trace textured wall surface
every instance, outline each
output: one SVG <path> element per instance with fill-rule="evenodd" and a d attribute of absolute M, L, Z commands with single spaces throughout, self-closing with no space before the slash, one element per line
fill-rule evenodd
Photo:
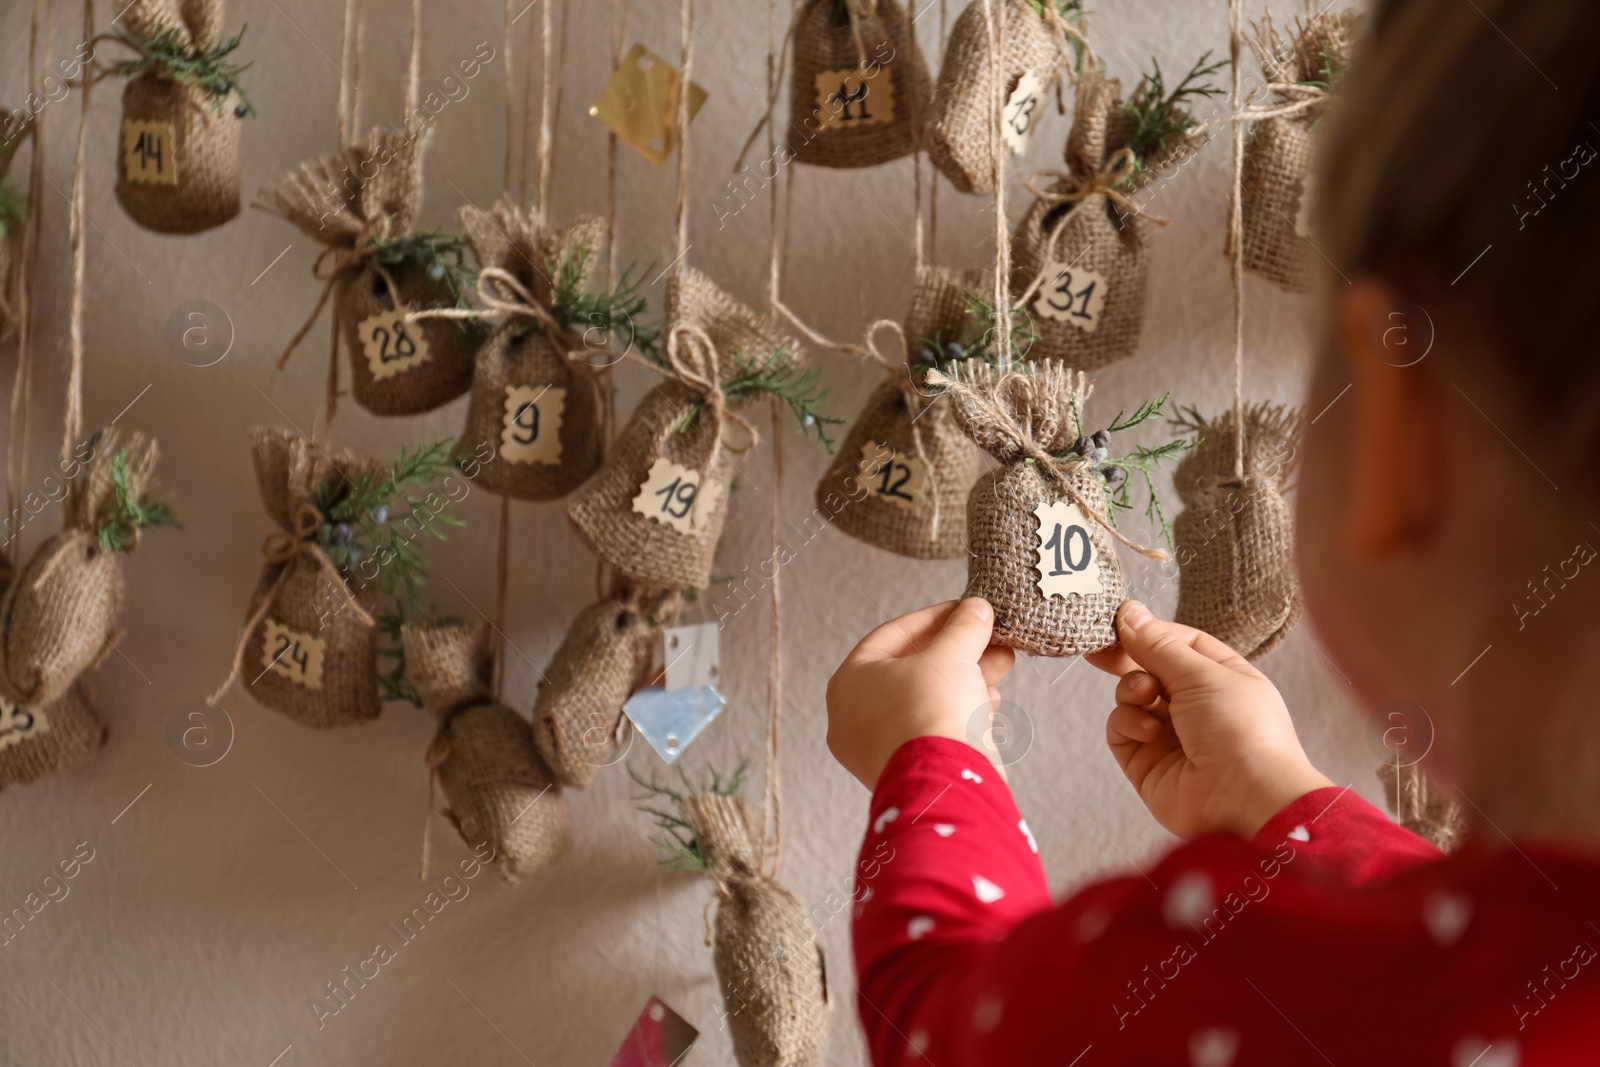
<path fill-rule="evenodd" d="M 134 227 L 112 197 L 119 87 L 112 81 L 94 92 L 87 176 L 86 425 L 114 418 L 157 435 L 165 452 L 160 475 L 184 521 L 183 532 L 155 531 L 128 561 L 127 635 L 94 681 L 112 740 L 90 766 L 0 795 L 0 910 L 19 905 L 51 867 L 88 841 L 95 857 L 0 955 L 0 1063 L 605 1064 L 648 995 L 661 994 L 704 1033 L 687 1064 L 732 1064 L 701 914 L 710 889 L 699 877 L 662 871 L 621 767 L 569 800 L 577 841 L 571 856 L 532 883 L 512 888 L 482 875 L 320 1030 L 309 1003 L 343 967 L 360 962 L 431 889 L 417 879 L 431 721 L 398 704 L 368 726 L 320 733 L 298 727 L 235 693 L 225 704 L 236 732 L 227 758 L 206 769 L 181 763 L 167 742 L 173 711 L 222 679 L 270 530 L 251 475 L 246 429 L 254 423 L 311 427 L 323 401 L 325 323 L 280 374 L 272 361 L 317 299 L 313 243 L 259 210 L 195 239 L 162 238 Z M 784 571 L 783 878 L 814 907 L 839 993 L 849 966 L 848 919 L 827 894 L 847 894 L 867 796 L 826 754 L 822 697 L 826 677 L 856 638 L 887 616 L 960 593 L 963 565 L 904 561 L 826 530 Z M 1148 817 L 1103 746 L 1112 683 L 1076 661 L 1021 661 L 1003 691 L 1030 714 L 1037 738 L 1012 777 L 1057 890 L 1147 862 L 1171 841 Z M 1223 255 L 1227 140 L 1211 143 L 1152 205 L 1174 221 L 1157 236 L 1146 335 L 1138 356 L 1099 375 L 1094 409 L 1106 414 L 1162 392 L 1215 411 L 1231 397 L 1229 287 Z M 872 318 L 901 316 L 914 265 L 911 167 L 907 161 L 865 172 L 799 172 L 785 290 L 794 309 L 833 337 L 854 338 Z M 759 4 L 700 0 L 696 78 L 711 94 L 693 127 L 692 261 L 753 302 L 762 299 L 770 190 L 718 227 L 731 162 L 760 109 L 767 28 Z M 248 21 L 246 80 L 261 114 L 245 124 L 245 188 L 334 146 L 341 4 L 303 0 L 235 0 L 228 24 Z M 514 506 L 507 698 L 522 713 L 567 623 L 595 594 L 592 564 L 557 504 Z M 37 481 L 58 445 L 67 351 L 67 201 L 77 96 L 47 108 L 46 240 L 29 480 Z M 437 119 L 424 223 L 448 227 L 462 202 L 489 203 L 500 191 L 504 63 L 497 59 Z M 609 73 L 607 4 L 575 2 L 555 164 L 554 213 L 604 212 L 605 136 L 586 110 Z M 1260 665 L 1283 689 L 1308 748 L 1329 775 L 1371 796 L 1376 784 L 1344 682 L 1305 628 Z M 1136 0 L 1096 6 L 1093 31 L 1110 70 L 1130 85 L 1153 54 L 1170 73 L 1226 43 L 1225 3 Z M 770 596 L 742 610 L 723 635 L 728 710 L 685 758 L 692 771 L 759 758 L 763 733 Z M 1247 385 L 1253 397 L 1298 400 L 1308 371 L 1308 303 L 1249 280 Z M 431 594 L 441 610 L 469 617 L 492 608 L 495 501 L 476 493 L 463 506 L 468 525 L 435 553 Z M 674 174 L 623 151 L 621 228 L 625 261 L 671 261 Z M 488 0 L 425 0 L 424 89 L 434 86 L 482 40 L 501 50 L 501 6 Z M 373 0 L 363 90 L 369 122 L 400 116 L 408 4 Z M 718 573 L 734 574 L 763 555 L 772 474 L 766 445 L 743 466 Z M 203 370 L 179 361 L 163 339 L 169 314 L 185 299 L 211 299 L 230 314 L 237 336 L 228 358 Z M 421 419 L 377 420 L 347 403 L 335 430 L 340 445 L 388 456 L 403 443 L 455 434 L 464 420 L 464 399 Z M 939 199 L 939 261 L 956 268 L 991 262 L 992 204 L 945 189 Z M 827 458 L 786 424 L 783 511 L 799 521 Z M 0 8 L 0 101 L 22 96 L 28 3 Z M 837 413 L 851 416 L 878 373 L 835 354 L 817 357 Z M 1052 110 L 1012 177 L 1012 218 L 1023 208 L 1020 172 L 1057 165 L 1069 120 Z M 677 57 L 675 3 L 637 0 L 630 37 Z M 851 1002 L 836 996 L 829 1065 L 864 1061 Z M 50 58 L 72 54 L 78 15 L 62 1 Z M 434 823 L 435 855 L 450 863 L 468 854 L 442 820 Z M 918 21 L 925 47 L 934 55 L 940 9 L 931 3 Z M 624 369 L 624 414 L 646 385 L 642 371 Z M 56 527 L 49 513 L 24 532 L 26 552 Z M 1170 613 L 1176 590 L 1151 587 L 1151 603 Z M 629 762 L 646 771 L 656 758 L 639 744 Z"/>

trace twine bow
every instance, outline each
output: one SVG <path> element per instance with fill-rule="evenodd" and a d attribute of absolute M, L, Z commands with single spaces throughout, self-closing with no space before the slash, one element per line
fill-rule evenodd
<path fill-rule="evenodd" d="M 701 395 L 715 425 L 713 456 L 718 448 L 736 455 L 751 451 L 759 441 L 759 434 L 753 424 L 729 407 L 723 383 L 720 378 L 720 357 L 714 341 L 703 328 L 691 322 L 679 322 L 670 329 L 665 347 L 666 367 L 662 366 L 630 350 L 627 356 L 641 365 L 670 380 L 676 381 Z M 736 447 L 726 441 L 726 425 L 730 422 L 737 425 L 746 436 L 745 443 Z"/>
<path fill-rule="evenodd" d="M 1170 220 L 1147 212 L 1140 204 L 1117 188 L 1119 184 L 1131 177 L 1137 170 L 1137 157 L 1129 147 L 1122 147 L 1112 154 L 1098 171 L 1084 177 L 1070 171 L 1047 169 L 1036 171 L 1025 180 L 1026 187 L 1041 202 L 1054 205 L 1074 205 L 1054 223 L 1046 241 L 1044 260 L 1038 273 L 1021 296 L 1013 304 L 1013 308 L 1022 308 L 1049 278 L 1051 264 L 1059 261 L 1059 240 L 1069 222 L 1098 195 L 1124 209 L 1124 217 L 1138 217 L 1164 227 Z M 1053 184 L 1047 187 L 1040 185 L 1044 179 L 1054 179 Z"/>
<path fill-rule="evenodd" d="M 310 503 L 302 503 L 294 515 L 292 531 L 286 533 L 281 531 L 268 535 L 263 544 L 263 559 L 268 566 L 280 566 L 279 574 L 246 623 L 236 645 L 229 674 L 219 688 L 207 698 L 207 706 L 215 706 L 233 683 L 238 679 L 250 638 L 274 604 L 291 572 L 287 564 L 302 555 L 309 557 L 328 577 L 332 585 L 363 624 L 371 628 L 377 622 L 361 605 L 324 549 L 315 539 L 315 534 L 326 519 L 322 512 Z"/>
<path fill-rule="evenodd" d="M 1043 470 L 1081 511 L 1117 541 L 1146 558 L 1158 561 L 1166 560 L 1169 556 L 1164 550 L 1143 545 L 1122 534 L 1110 520 L 1108 510 L 1094 507 L 1074 486 L 1072 476 L 1090 466 L 1093 461 L 1089 456 L 1070 453 L 1062 457 L 1050 452 L 1037 442 L 1030 426 L 1012 414 L 1022 406 L 999 402 L 998 396 L 1014 387 L 1031 396 L 1034 384 L 1025 373 L 1007 372 L 997 377 L 990 390 L 985 391 L 931 369 L 927 375 L 927 382 L 961 396 L 964 404 L 979 411 L 995 427 L 997 434 L 1013 444 L 1010 450 L 1016 459 L 1030 460 Z M 1081 420 L 1077 430 L 1082 433 Z"/>
<path fill-rule="evenodd" d="M 407 312 L 406 321 L 411 322 L 430 319 L 460 320 L 482 318 L 485 312 L 505 314 L 508 318 L 525 318 L 533 321 L 560 352 L 570 357 L 575 348 L 571 334 L 515 275 L 502 267 L 486 267 L 479 271 L 477 298 L 483 309 L 436 308 Z"/>

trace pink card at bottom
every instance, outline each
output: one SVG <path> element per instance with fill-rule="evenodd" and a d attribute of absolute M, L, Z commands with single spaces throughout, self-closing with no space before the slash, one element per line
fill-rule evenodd
<path fill-rule="evenodd" d="M 672 1067 L 680 1062 L 698 1037 L 698 1032 L 686 1021 L 657 997 L 651 997 L 611 1063 L 611 1067 Z"/>

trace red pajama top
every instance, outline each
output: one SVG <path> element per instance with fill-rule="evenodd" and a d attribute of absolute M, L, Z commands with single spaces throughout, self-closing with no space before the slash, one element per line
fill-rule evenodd
<path fill-rule="evenodd" d="M 1346 789 L 1319 789 L 1288 805 L 1250 841 L 1225 833 L 1178 845 L 1150 870 L 1094 884 L 1053 905 L 1031 831 L 999 774 L 982 754 L 959 742 L 924 737 L 900 747 L 877 783 L 859 868 L 853 926 L 858 1007 L 875 1067 L 1095 1067 L 1106 1064 L 1167 1064 L 1214 1067 L 1399 1064 L 1480 1067 L 1600 1063 L 1600 857 L 1531 843 L 1472 844 L 1447 858 Z"/>

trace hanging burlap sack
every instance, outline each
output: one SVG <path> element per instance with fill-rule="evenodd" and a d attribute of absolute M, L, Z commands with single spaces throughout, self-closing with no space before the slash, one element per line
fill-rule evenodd
<path fill-rule="evenodd" d="M 343 453 L 331 458 L 300 434 L 280 429 L 257 428 L 252 431 L 252 451 L 264 507 L 279 529 L 263 545 L 264 567 L 251 600 L 230 676 L 211 700 L 216 701 L 236 677 L 253 699 L 301 724 L 316 728 L 343 726 L 376 718 L 382 709 L 378 689 L 376 629 L 369 594 L 352 590 L 317 538 L 326 518 L 318 507 L 319 493 L 341 492 L 351 483 L 384 476 L 384 466 Z"/>
<path fill-rule="evenodd" d="M 928 110 L 932 81 L 903 9 L 896 0 L 806 0 L 796 16 L 790 103 L 790 147 L 799 163 L 836 168 L 872 167 L 910 154 L 917 149 L 920 119 Z"/>
<path fill-rule="evenodd" d="M 42 707 L 22 707 L 0 699 L 0 789 L 29 783 L 56 771 L 79 766 L 89 761 L 104 745 L 108 736 L 108 729 L 88 700 L 81 685 L 73 685 L 55 701 Z"/>
<path fill-rule="evenodd" d="M 1190 147 L 1187 138 L 1166 147 L 1159 159 L 1140 161 L 1128 146 L 1134 126 L 1117 80 L 1090 73 L 1078 77 L 1074 117 L 1065 152 L 1066 170 L 1037 172 L 1026 183 L 1036 198 L 1015 229 L 1011 241 L 1012 287 L 1029 318 L 1034 339 L 1027 355 L 1031 360 L 1058 359 L 1076 370 L 1091 372 L 1134 354 L 1142 334 L 1154 228 L 1167 222 L 1142 211 L 1136 197 L 1162 166 Z"/>
<path fill-rule="evenodd" d="M 444 813 L 470 848 L 486 842 L 494 849 L 493 867 L 510 883 L 546 867 L 570 849 L 572 838 L 566 799 L 535 749 L 527 721 L 491 697 L 492 632 L 487 623 L 431 620 L 407 623 L 400 629 L 407 677 L 439 725 L 426 757 L 431 775 L 436 775 L 448 806 Z"/>
<path fill-rule="evenodd" d="M 1184 505 L 1173 526 L 1180 577 L 1175 621 L 1211 633 L 1250 660 L 1260 658 L 1287 638 L 1304 610 L 1295 562 L 1293 514 L 1282 495 L 1295 469 L 1300 416 L 1279 407 L 1258 405 L 1246 410 L 1243 478 L 1235 469 L 1235 419 L 1232 410 L 1199 426 L 1201 440 L 1177 466 L 1173 483 Z"/>
<path fill-rule="evenodd" d="M 958 16 L 947 41 L 939 74 L 925 118 L 923 140 L 930 159 L 958 190 L 985 195 L 994 191 L 995 96 L 993 63 L 985 14 L 985 0 L 975 0 Z M 1025 102 L 1012 100 L 1025 78 L 1031 78 L 1034 111 L 1040 111 L 1071 55 L 1064 34 L 1026 0 L 998 0 L 996 17 L 1003 20 L 1003 52 L 998 58 L 998 71 L 1008 106 L 1025 106 Z"/>
<path fill-rule="evenodd" d="M 560 230 L 546 231 L 539 215 L 502 201 L 489 213 L 470 207 L 461 210 L 462 227 L 480 265 L 480 297 L 487 306 L 507 316 L 477 353 L 466 425 L 455 446 L 463 454 L 472 454 L 487 442 L 496 452 L 495 462 L 483 466 L 479 484 L 491 492 L 521 500 L 540 501 L 565 496 L 589 478 L 599 466 L 604 449 L 597 375 L 582 359 L 588 352 L 582 340 L 552 316 L 558 278 L 564 286 L 580 287 L 605 243 L 605 221 L 595 216 L 583 216 Z"/>
<path fill-rule="evenodd" d="M 747 450 L 755 441 L 755 431 L 734 409 L 768 395 L 740 385 L 754 369 L 777 378 L 791 373 L 805 361 L 800 345 L 716 286 L 700 272 L 684 266 L 670 281 L 666 305 L 669 330 L 664 373 L 668 380 L 645 397 L 630 418 L 600 472 L 577 492 L 568 506 L 568 517 L 595 555 L 643 585 L 681 590 L 702 589 L 709 584 L 716 547 L 724 524 L 733 473 L 731 453 Z"/>
<path fill-rule="evenodd" d="M 1306 236 L 1314 129 L 1325 112 L 1335 80 L 1349 64 L 1360 24 L 1361 12 L 1353 7 L 1337 12 L 1324 11 L 1307 20 L 1297 18 L 1295 31 L 1288 39 L 1278 33 L 1268 14 L 1256 27 L 1250 42 L 1273 94 L 1267 116 L 1250 123 L 1242 166 L 1243 261 L 1245 266 L 1290 292 L 1310 292 L 1319 255 Z"/>
<path fill-rule="evenodd" d="M 829 1004 L 824 959 L 804 904 L 795 894 L 762 871 L 756 839 L 744 797 L 701 792 L 678 800 L 679 813 L 690 824 L 718 899 L 714 922 L 713 959 L 722 991 L 735 1057 L 741 1067 L 815 1067 L 822 1063 L 827 1045 Z"/>
<path fill-rule="evenodd" d="M 945 358 L 945 345 L 967 341 L 972 327 L 965 300 L 967 290 L 984 291 L 984 271 L 964 272 L 958 281 L 933 267 L 919 266 L 910 306 L 903 328 L 905 344 L 915 361 L 887 361 L 889 377 L 874 390 L 816 489 L 817 506 L 831 513 L 836 528 L 871 545 L 915 559 L 955 559 L 966 552 L 966 498 L 975 479 L 981 454 L 956 424 L 953 405 L 921 384 L 926 368 Z M 933 360 L 922 355 L 932 349 Z"/>
<path fill-rule="evenodd" d="M 1003 374 L 991 366 L 967 366 L 928 374 L 929 383 L 945 387 L 960 425 L 975 443 L 1001 463 L 998 469 L 980 476 L 969 497 L 967 518 L 969 549 L 967 596 L 985 597 L 995 610 L 994 642 L 1037 655 L 1064 656 L 1096 651 L 1116 644 L 1115 612 L 1126 596 L 1126 580 L 1114 547 L 1118 542 L 1154 559 L 1166 554 L 1132 543 L 1111 524 L 1105 487 L 1092 456 L 1073 450 L 1088 433 L 1080 417 L 1091 391 L 1083 374 L 1049 363 L 1022 365 Z"/>
<path fill-rule="evenodd" d="M 533 711 L 533 738 L 539 752 L 564 787 L 586 788 L 602 770 L 622 757 L 621 739 L 626 735 L 622 706 L 645 678 L 664 626 L 675 617 L 681 600 L 679 594 L 645 588 L 620 580 L 614 583 L 611 595 L 579 613 L 541 679 Z"/>
<path fill-rule="evenodd" d="M 4 670 L 0 672 L 0 696 L 15 704 L 32 707 L 48 706 L 64 695 L 77 677 L 110 653 L 118 637 L 125 596 L 121 554 L 138 545 L 138 527 L 127 529 L 119 543 L 102 535 L 118 521 L 118 504 L 112 475 L 117 455 L 126 448 L 126 496 L 139 501 L 151 481 L 159 452 L 155 442 L 136 432 L 125 436 L 110 426 L 90 439 L 92 452 L 67 490 L 62 531 L 40 544 L 0 599 L 0 632 L 3 636 Z"/>
<path fill-rule="evenodd" d="M 118 148 L 117 198 L 131 218 L 143 227 L 164 234 L 193 234 L 219 226 L 238 215 L 241 205 L 240 130 L 247 108 L 236 88 L 223 92 L 191 81 L 192 76 L 159 61 L 148 64 L 141 60 L 142 69 L 130 77 L 124 90 Z M 203 57 L 222 44 L 223 9 L 220 0 L 136 0 L 118 14 L 121 28 L 143 55 L 143 43 L 165 38 L 188 59 Z"/>
<path fill-rule="evenodd" d="M 1385 762 L 1377 767 L 1377 775 L 1384 788 L 1387 807 L 1403 826 L 1445 852 L 1452 852 L 1459 846 L 1467 828 L 1463 809 L 1446 798 L 1442 790 L 1425 777 L 1418 765 L 1401 767 Z"/>
<path fill-rule="evenodd" d="M 263 206 L 326 246 L 313 271 L 325 286 L 318 304 L 278 361 L 280 370 L 332 298 L 336 337 L 342 337 L 352 372 L 351 394 L 362 407 L 376 415 L 409 415 L 432 410 L 465 393 L 471 384 L 474 355 L 484 336 L 483 326 L 471 318 L 408 320 L 408 313 L 426 309 L 457 308 L 459 300 L 445 275 L 443 255 L 427 236 L 414 231 L 423 196 L 423 161 L 432 126 L 414 135 L 376 129 L 364 144 L 307 163 L 282 175 L 262 193 Z"/>

